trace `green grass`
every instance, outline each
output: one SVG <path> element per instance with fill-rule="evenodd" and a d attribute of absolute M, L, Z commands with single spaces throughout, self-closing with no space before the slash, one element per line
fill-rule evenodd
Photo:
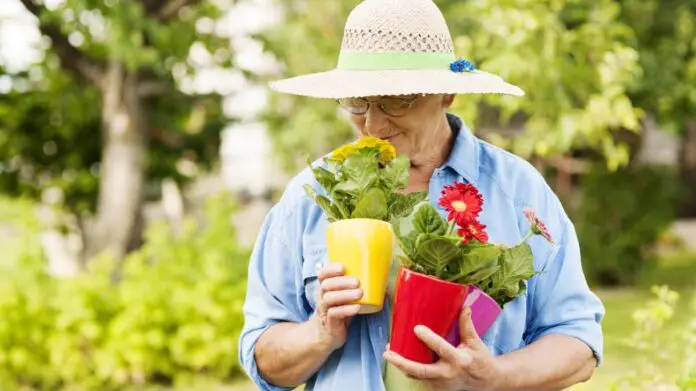
<path fill-rule="evenodd" d="M 655 298 L 648 288 L 653 285 L 666 285 L 681 294 L 675 310 L 674 317 L 669 320 L 655 337 L 655 340 L 664 352 L 679 351 L 681 342 L 679 335 L 696 316 L 692 303 L 696 296 L 696 254 L 676 254 L 662 259 L 655 269 L 646 274 L 641 280 L 638 287 L 612 290 L 601 290 L 597 292 L 606 307 L 606 315 L 602 324 L 604 333 L 604 363 L 596 372 L 592 380 L 583 386 L 573 389 L 594 390 L 606 390 L 617 377 L 635 370 L 648 363 L 652 367 L 668 377 L 674 376 L 681 367 L 680 357 L 667 355 L 663 357 L 652 356 L 648 357 L 631 346 L 630 336 L 634 329 L 633 313 L 637 310 L 645 307 L 648 301 Z"/>

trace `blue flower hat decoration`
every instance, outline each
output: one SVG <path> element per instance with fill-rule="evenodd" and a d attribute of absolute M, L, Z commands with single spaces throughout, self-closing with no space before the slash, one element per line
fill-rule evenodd
<path fill-rule="evenodd" d="M 474 65 L 469 61 L 464 59 L 460 59 L 451 63 L 450 66 L 451 71 L 458 73 L 469 72 L 474 72 L 476 69 Z"/>

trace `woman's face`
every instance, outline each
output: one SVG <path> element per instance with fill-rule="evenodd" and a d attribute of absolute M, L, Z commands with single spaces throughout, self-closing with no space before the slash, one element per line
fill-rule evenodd
<path fill-rule="evenodd" d="M 426 95 L 417 99 L 411 108 L 407 109 L 404 115 L 396 117 L 387 115 L 376 104 L 371 104 L 367 112 L 361 115 L 350 114 L 351 121 L 363 136 L 372 136 L 387 140 L 393 144 L 399 154 L 404 154 L 413 159 L 427 152 L 428 148 L 434 144 L 432 138 L 446 123 L 446 112 L 453 102 L 454 95 Z M 365 99 L 375 103 L 379 97 L 369 97 Z"/>

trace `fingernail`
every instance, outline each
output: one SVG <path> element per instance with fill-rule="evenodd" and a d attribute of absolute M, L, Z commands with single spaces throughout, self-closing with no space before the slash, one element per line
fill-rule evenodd
<path fill-rule="evenodd" d="M 465 315 L 469 317 L 471 316 L 471 309 L 470 307 L 466 307 L 465 310 Z"/>

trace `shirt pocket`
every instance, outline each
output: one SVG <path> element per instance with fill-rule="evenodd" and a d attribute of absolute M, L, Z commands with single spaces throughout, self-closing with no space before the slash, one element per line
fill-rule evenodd
<path fill-rule="evenodd" d="M 326 247 L 322 245 L 312 245 L 314 246 L 309 246 L 304 250 L 302 271 L 304 295 L 309 306 L 308 311 L 311 315 L 316 310 L 317 295 L 319 290 L 318 269 L 328 264 L 328 259 Z"/>

